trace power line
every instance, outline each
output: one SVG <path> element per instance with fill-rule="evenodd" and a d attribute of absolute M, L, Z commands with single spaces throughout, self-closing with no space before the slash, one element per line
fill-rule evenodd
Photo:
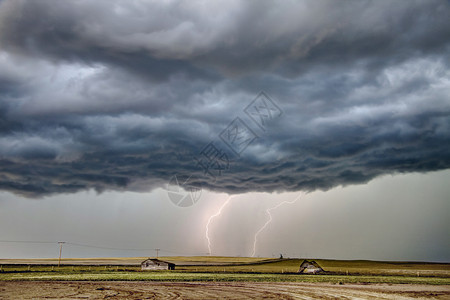
<path fill-rule="evenodd" d="M 0 240 L 0 243 L 40 243 L 44 244 L 45 243 L 50 243 L 48 244 L 52 243 L 53 244 L 58 242 L 46 241 L 21 241 L 5 240 Z"/>
<path fill-rule="evenodd" d="M 84 247 L 101 249 L 114 250 L 134 251 L 152 251 L 155 249 L 153 248 L 121 248 L 113 247 L 101 246 L 88 244 L 76 243 L 72 242 L 68 242 L 66 243 L 75 246 Z"/>
<path fill-rule="evenodd" d="M 93 248 L 111 250 L 133 251 L 154 251 L 167 253 L 176 254 L 183 254 L 181 253 L 193 255 L 204 254 L 206 253 L 186 253 L 182 251 L 175 251 L 167 249 L 155 248 L 124 248 L 110 247 L 94 245 L 90 244 L 86 244 L 70 242 L 65 243 L 71 245 L 75 246 Z"/>
<path fill-rule="evenodd" d="M 123 248 L 111 247 L 101 246 L 89 244 L 70 242 L 64 242 L 67 244 L 71 244 L 69 245 L 84 247 L 95 248 L 113 250 L 119 250 L 138 251 L 152 251 L 156 248 Z M 39 243 L 54 244 L 58 244 L 61 242 L 41 241 L 23 241 L 4 240 L 0 240 L 0 243 Z"/>
<path fill-rule="evenodd" d="M 65 244 L 74 246 L 91 248 L 111 250 L 132 251 L 154 251 L 157 249 L 153 248 L 125 248 L 111 247 L 95 245 L 82 243 L 68 242 L 66 240 Z M 51 242 L 53 241 L 29 241 L 19 240 L 21 241 L 15 240 L 0 240 L 0 243 L 19 243 L 42 244 L 59 244 L 61 243 L 57 241 Z M 158 248 L 158 253 L 159 251 L 172 254 L 184 254 L 193 255 L 206 254 L 204 253 L 186 253 L 182 251 L 176 251 L 165 249 Z"/>

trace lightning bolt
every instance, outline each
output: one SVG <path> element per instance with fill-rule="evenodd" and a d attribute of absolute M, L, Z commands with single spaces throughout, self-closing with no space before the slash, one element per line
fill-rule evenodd
<path fill-rule="evenodd" d="M 232 197 L 231 195 L 227 200 L 223 203 L 218 212 L 211 216 L 210 216 L 206 225 L 206 229 L 205 236 L 207 241 L 208 247 L 209 255 L 211 255 L 211 243 L 209 235 L 209 227 L 211 223 L 214 218 L 220 215 L 224 207 L 228 204 Z"/>
<path fill-rule="evenodd" d="M 258 235 L 265 229 L 272 220 L 272 218 L 271 211 L 276 209 L 281 206 L 285 204 L 292 204 L 299 200 L 302 195 L 303 197 L 303 194 L 299 194 L 294 200 L 290 201 L 284 201 L 280 203 L 273 207 L 266 209 L 266 213 L 269 215 L 269 219 L 266 222 L 255 234 L 254 238 L 253 251 L 251 256 L 254 257 L 256 253 L 256 248 Z"/>

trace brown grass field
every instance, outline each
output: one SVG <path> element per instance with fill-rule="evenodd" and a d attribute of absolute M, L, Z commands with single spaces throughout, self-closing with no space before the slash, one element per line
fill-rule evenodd
<path fill-rule="evenodd" d="M 450 264 L 444 263 L 357 261 L 331 260 L 316 260 L 327 272 L 322 275 L 301 275 L 296 273 L 302 259 L 283 259 L 228 257 L 160 257 L 160 259 L 176 263 L 175 271 L 140 271 L 140 263 L 145 257 L 131 258 L 109 258 L 63 259 L 61 267 L 57 267 L 57 259 L 12 260 L 0 259 L 0 299 L 103 299 L 107 298 L 122 299 L 304 299 L 351 299 L 355 298 L 362 299 L 450 299 Z"/>
<path fill-rule="evenodd" d="M 19 282 L 0 282 L 0 298 L 5 299 L 103 299 L 111 298 L 116 299 L 415 299 L 450 299 L 450 286 L 422 285 L 415 285 L 405 284 L 401 285 L 381 284 L 372 285 L 350 284 L 341 285 L 325 283 L 264 282 L 163 282 L 119 281 L 113 282 L 71 281 L 67 282 L 53 281 L 39 282 L 35 281 Z"/>

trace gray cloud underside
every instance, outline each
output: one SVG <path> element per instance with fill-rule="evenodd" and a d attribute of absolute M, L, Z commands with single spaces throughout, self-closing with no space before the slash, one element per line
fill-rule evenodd
<path fill-rule="evenodd" d="M 363 183 L 379 175 L 403 172 L 424 172 L 450 168 L 450 67 L 450 9 L 447 1 L 346 1 L 301 1 L 285 4 L 266 1 L 230 1 L 212 5 L 197 2 L 45 1 L 0 1 L 0 189 L 31 197 L 89 189 L 148 190 L 165 185 L 174 174 L 192 175 L 193 183 L 212 190 L 234 193 L 252 191 L 282 191 L 326 189 L 343 184 Z M 260 137 L 238 157 L 233 155 L 217 136 L 236 116 L 240 116 Z M 269 123 L 266 132 L 261 131 L 245 115 L 242 110 L 262 90 L 266 91 L 283 111 L 283 115 Z M 204 146 L 211 141 L 227 153 L 232 163 L 216 181 L 207 178 L 195 160 Z"/>

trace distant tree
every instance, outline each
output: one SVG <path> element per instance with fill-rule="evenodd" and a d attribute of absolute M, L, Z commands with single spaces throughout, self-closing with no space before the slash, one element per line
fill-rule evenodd
<path fill-rule="evenodd" d="M 283 259 L 283 255 L 281 254 L 280 253 L 280 258 L 278 259 Z"/>

